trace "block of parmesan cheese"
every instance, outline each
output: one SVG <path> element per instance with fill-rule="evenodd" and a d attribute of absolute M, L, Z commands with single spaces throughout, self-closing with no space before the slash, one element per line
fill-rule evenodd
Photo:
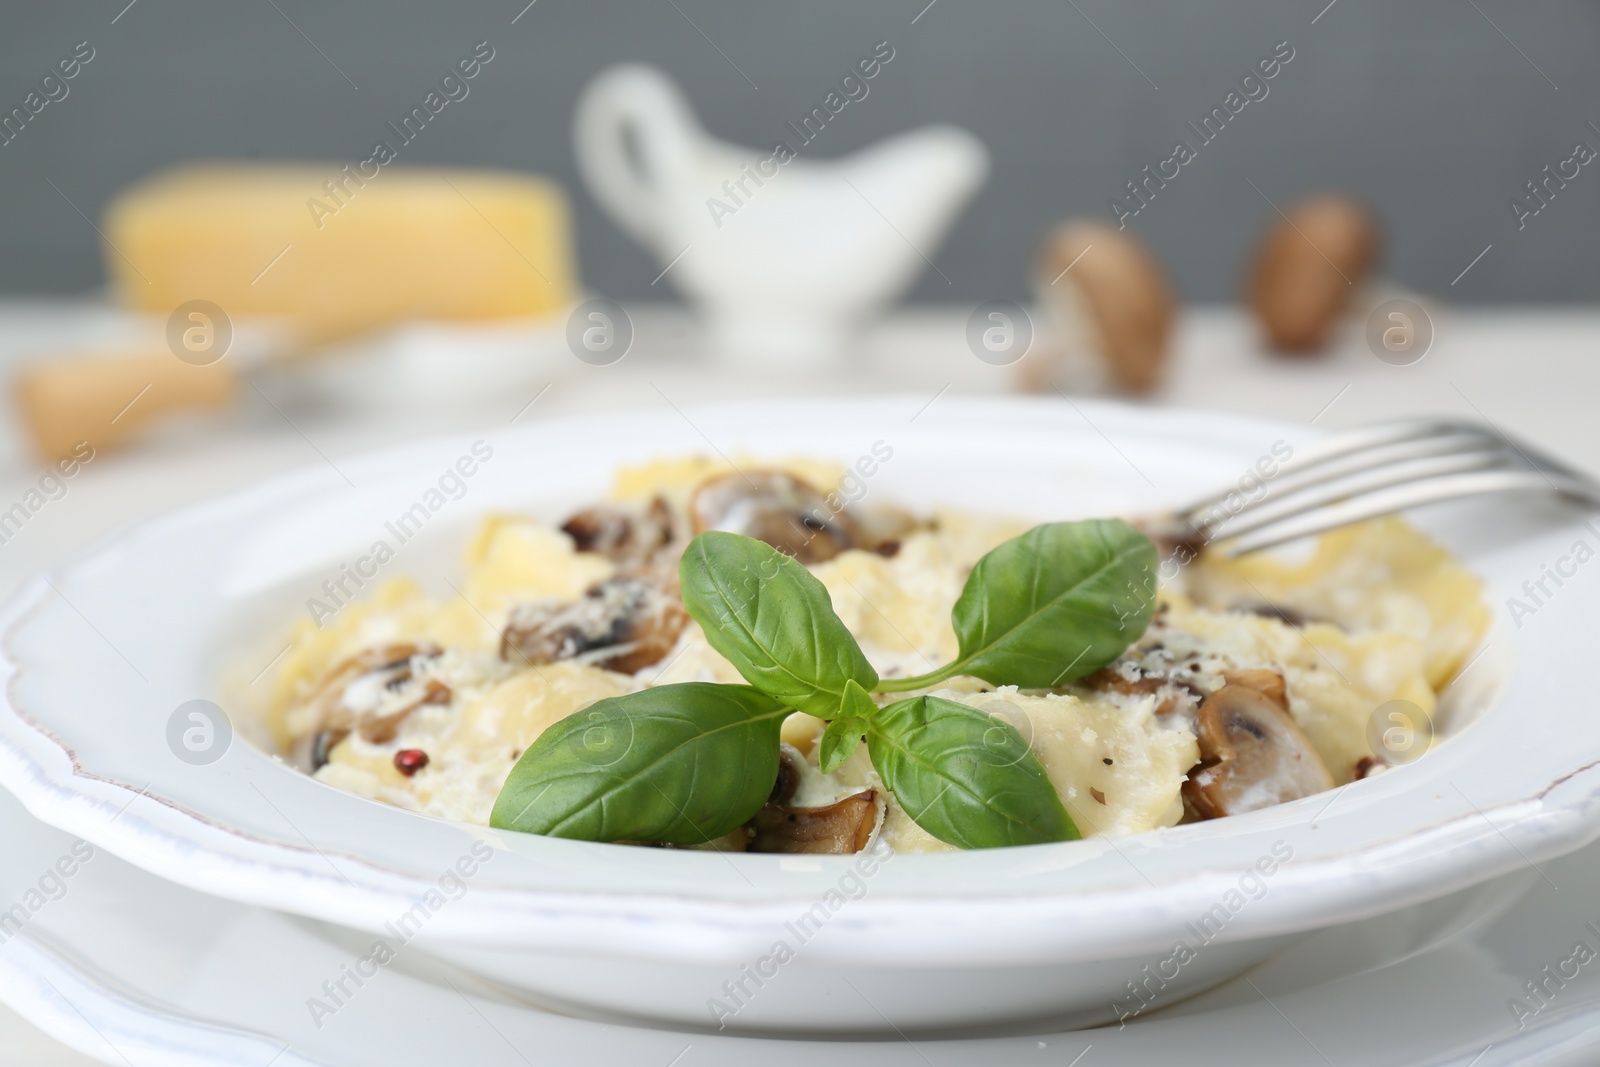
<path fill-rule="evenodd" d="M 121 305 L 163 315 L 191 300 L 209 300 L 232 317 L 283 316 L 303 342 L 332 341 L 411 319 L 456 320 L 527 317 L 560 313 L 572 304 L 576 288 L 569 211 L 564 194 L 555 183 L 535 176 L 476 170 L 376 168 L 370 177 L 353 166 L 317 165 L 206 164 L 183 167 L 157 175 L 118 196 L 106 210 L 107 261 L 114 291 Z"/>

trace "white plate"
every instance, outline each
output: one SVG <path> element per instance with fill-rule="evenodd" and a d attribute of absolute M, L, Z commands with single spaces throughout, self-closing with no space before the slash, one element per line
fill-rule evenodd
<path fill-rule="evenodd" d="M 241 742 L 211 766 L 189 766 L 168 749 L 167 724 L 180 703 L 214 693 L 219 671 L 255 647 L 264 666 L 276 650 L 263 644 L 341 564 L 362 553 L 472 442 L 425 444 L 274 481 L 139 527 L 28 588 L 2 618 L 8 712 L 0 713 L 0 777 L 36 814 L 179 884 L 379 933 L 408 913 L 475 844 L 495 850 L 462 897 L 426 914 L 419 937 L 434 952 L 546 995 L 661 1018 L 702 1022 L 723 984 L 759 963 L 794 921 L 842 884 L 851 859 L 714 855 L 576 843 L 451 824 L 351 797 L 298 774 Z M 806 943 L 796 962 L 733 1023 L 767 1028 L 920 1029 L 1060 1014 L 1105 1017 L 1129 980 L 1168 957 L 1198 919 L 1222 905 L 1222 930 L 1171 979 L 1170 994 L 1214 984 L 1311 930 L 1416 903 L 1574 849 L 1600 832 L 1600 738 L 1589 709 L 1588 636 L 1600 631 L 1600 602 L 1581 573 L 1519 629 L 1509 626 L 1475 671 L 1516 663 L 1496 709 L 1418 762 L 1334 793 L 1231 819 L 1120 839 L 954 855 L 896 857 Z M 688 451 L 857 457 L 880 439 L 895 449 L 869 491 L 918 506 L 942 502 L 1048 517 L 1138 511 L 1235 480 L 1279 438 L 1297 441 L 1301 430 L 1219 417 L 1030 401 L 889 400 L 689 410 L 554 422 L 485 435 L 495 456 L 392 562 L 389 573 L 418 573 L 445 592 L 462 531 L 484 510 L 519 508 L 554 517 L 601 492 L 617 463 Z M 1572 513 L 1503 501 L 1443 514 L 1435 530 L 1490 582 L 1495 604 L 1588 533 Z M 1293 850 L 1260 897 L 1235 907 L 1242 877 L 1275 847 Z M 873 990 L 866 1007 L 846 987 Z"/>
<path fill-rule="evenodd" d="M 63 881 L 66 892 L 34 912 L 20 933 L 0 943 L 0 1000 L 58 1039 L 108 1064 L 371 1067 L 405 1064 L 564 1064 L 697 1067 L 812 1067 L 922 1067 L 980 1063 L 997 1067 L 1141 1067 L 1154 1063 L 1363 1067 L 1589 1065 L 1600 1034 L 1600 961 L 1587 965 L 1519 1030 L 1507 1001 L 1527 997 L 1521 984 L 1569 956 L 1576 939 L 1600 950 L 1591 904 L 1600 894 L 1600 846 L 1530 869 L 1448 898 L 1325 932 L 1200 998 L 1164 1009 L 1159 1003 L 1124 1026 L 1074 1032 L 1026 1031 L 1004 1037 L 836 1042 L 789 1041 L 610 1024 L 541 1011 L 408 948 L 316 1027 L 305 1004 L 365 950 L 366 937 L 257 908 L 233 904 L 169 884 L 101 852 Z M 73 838 L 29 818 L 11 798 L 0 793 L 0 908 L 19 903 L 72 847 Z"/>

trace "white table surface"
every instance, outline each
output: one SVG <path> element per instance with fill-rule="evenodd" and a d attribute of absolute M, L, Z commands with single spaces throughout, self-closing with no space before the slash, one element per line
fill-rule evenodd
<path fill-rule="evenodd" d="M 1015 368 L 997 368 L 978 361 L 965 346 L 967 307 L 906 310 L 882 324 L 846 365 L 778 375 L 731 371 L 698 358 L 696 326 L 685 312 L 666 306 L 630 307 L 637 338 L 625 359 L 608 368 L 586 366 L 561 349 L 530 357 L 521 380 L 470 400 L 435 391 L 427 402 L 386 410 L 315 410 L 292 402 L 283 380 L 260 383 L 271 404 L 251 387 L 234 417 L 165 431 L 139 447 L 100 455 L 69 483 L 68 495 L 45 506 L 0 551 L 0 594 L 127 523 L 266 476 L 437 433 L 459 432 L 574 413 L 759 398 L 900 393 L 937 403 L 936 397 L 1001 393 L 1014 388 Z M 1386 365 L 1368 351 L 1358 322 L 1336 348 L 1313 360 L 1283 360 L 1263 353 L 1250 323 L 1232 310 L 1196 309 L 1182 319 L 1168 383 L 1145 403 L 1239 413 L 1334 428 L 1419 413 L 1477 416 L 1590 470 L 1600 471 L 1600 311 L 1536 309 L 1473 311 L 1433 308 L 1437 339 L 1425 359 L 1409 368 Z M 46 351 L 115 335 L 122 327 L 117 316 L 91 301 L 0 301 L 0 370 Z M 51 1041 L 0 1005 L 0 1065 L 79 1065 L 94 1062 Z M 8 404 L 0 413 L 0 512 L 35 484 L 43 466 L 26 453 Z"/>

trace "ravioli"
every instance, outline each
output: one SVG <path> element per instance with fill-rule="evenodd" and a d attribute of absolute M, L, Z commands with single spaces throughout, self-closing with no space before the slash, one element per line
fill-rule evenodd
<path fill-rule="evenodd" d="M 1001 718 L 1024 735 L 1083 836 L 1137 834 L 1197 817 L 1185 787 L 1202 763 L 1195 707 L 1246 673 L 1281 679 L 1286 711 L 1336 783 L 1348 782 L 1383 764 L 1369 737 L 1372 712 L 1387 701 L 1406 700 L 1431 715 L 1440 691 L 1480 645 L 1490 620 L 1478 579 L 1404 520 L 1389 517 L 1327 534 L 1302 559 L 1263 554 L 1232 561 L 1203 554 L 1159 593 L 1157 616 L 1146 634 L 1106 671 L 1053 690 L 1025 691 L 954 677 L 933 693 Z M 488 515 L 468 541 L 459 596 L 436 600 L 405 579 L 390 581 L 328 620 L 296 624 L 274 675 L 265 714 L 284 752 L 312 753 L 312 774 L 338 788 L 439 817 L 484 824 L 516 759 L 545 729 L 599 700 L 678 681 L 742 682 L 737 670 L 711 648 L 697 624 L 685 624 L 667 656 L 629 675 L 606 669 L 581 649 L 556 662 L 521 663 L 502 648 L 502 633 L 518 605 L 572 604 L 609 582 L 676 579 L 637 561 L 606 558 L 552 525 L 522 515 Z M 884 679 L 922 674 L 958 654 L 949 614 L 973 565 L 984 553 L 1028 528 L 1014 520 L 949 511 L 932 516 L 874 549 L 851 548 L 812 566 L 839 615 Z M 949 850 L 915 823 L 878 779 L 865 745 L 831 775 L 819 771 L 817 748 L 823 721 L 795 713 L 784 726 L 783 739 L 801 763 L 797 803 L 822 807 L 867 790 L 885 798 L 876 838 L 899 852 Z M 681 517 L 698 483 L 728 473 L 726 461 L 690 456 L 619 471 L 611 496 L 621 507 L 652 501 Z M 378 698 L 337 687 L 342 663 L 384 647 L 416 647 L 414 656 L 386 664 Z M 781 468 L 818 485 L 830 485 L 842 468 L 830 463 L 791 462 Z M 346 716 L 339 731 L 327 728 L 330 701 Z M 396 760 L 399 752 L 425 753 L 424 759 Z"/>

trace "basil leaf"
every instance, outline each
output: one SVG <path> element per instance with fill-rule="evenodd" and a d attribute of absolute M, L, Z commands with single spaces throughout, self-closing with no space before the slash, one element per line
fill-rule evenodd
<path fill-rule="evenodd" d="M 890 704 L 867 722 L 870 758 L 886 786 L 916 823 L 939 840 L 966 849 L 996 847 L 1073 840 L 1080 837 L 1055 788 L 1026 741 L 1010 724 L 971 706 L 927 695 Z"/>
<path fill-rule="evenodd" d="M 854 717 L 840 717 L 829 723 L 821 738 L 819 748 L 819 764 L 823 774 L 831 773 L 853 754 L 867 731 L 867 720 Z"/>
<path fill-rule="evenodd" d="M 1126 522 L 1112 519 L 1040 525 L 992 550 L 977 562 L 951 614 L 960 649 L 957 661 L 928 675 L 896 680 L 880 688 L 902 690 L 924 688 L 955 675 L 974 676 L 998 685 L 1048 689 L 1074 680 L 1110 663 L 1145 632 L 1155 605 L 1157 553 L 1149 538 Z"/>
<path fill-rule="evenodd" d="M 844 690 L 839 713 L 841 717 L 849 717 L 863 720 L 869 718 L 878 711 L 878 705 L 872 698 L 869 691 L 855 681 L 851 680 L 845 683 Z"/>
<path fill-rule="evenodd" d="M 690 543 L 680 563 L 681 589 L 686 610 L 701 625 L 708 643 L 735 666 L 752 686 L 789 706 L 827 720 L 838 715 L 848 681 L 871 691 L 879 678 L 852 635 L 833 610 L 827 589 L 798 562 L 761 541 L 731 533 L 713 531 L 700 534 Z"/>
<path fill-rule="evenodd" d="M 823 773 L 830 773 L 852 755 L 866 732 L 866 721 L 878 711 L 878 706 L 869 693 L 852 679 L 846 683 L 838 717 L 829 724 L 820 741 L 819 764 Z"/>
<path fill-rule="evenodd" d="M 780 728 L 790 709 L 751 688 L 705 683 L 665 685 L 597 702 L 546 729 L 515 765 L 492 810 L 491 827 L 589 841 L 628 841 L 700 844 L 721 837 L 749 820 L 770 796 L 779 771 Z"/>

